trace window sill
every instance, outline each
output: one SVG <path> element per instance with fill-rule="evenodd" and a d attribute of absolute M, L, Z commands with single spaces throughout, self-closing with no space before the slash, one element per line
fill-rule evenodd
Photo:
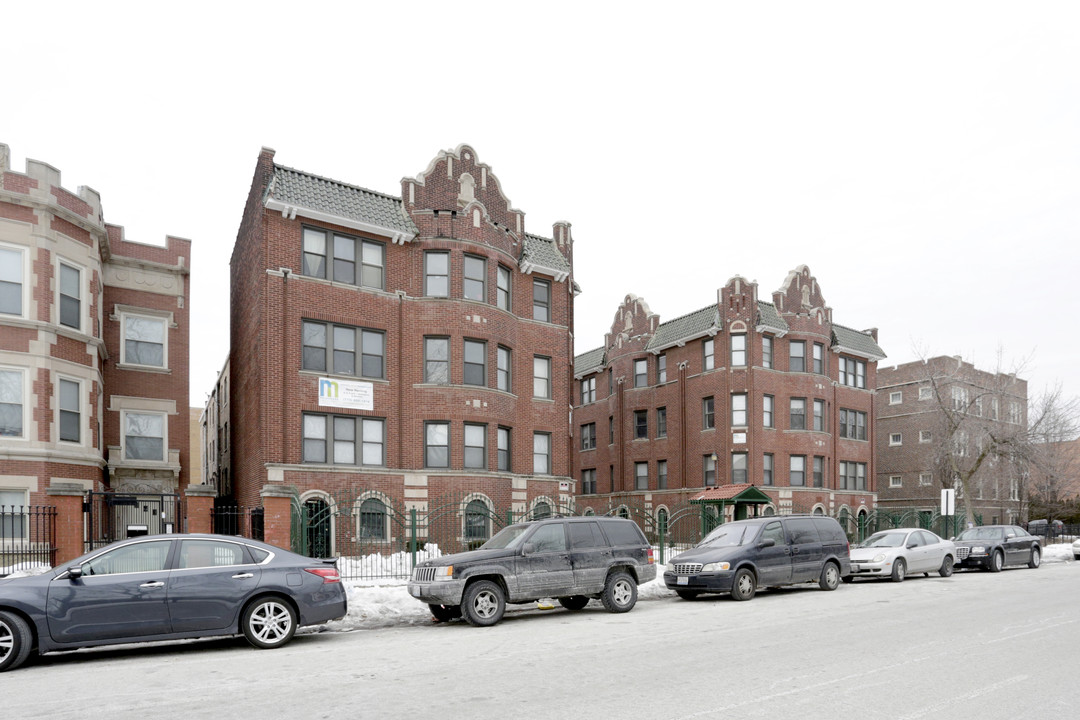
<path fill-rule="evenodd" d="M 163 367 L 139 365 L 124 363 L 117 363 L 115 367 L 122 370 L 135 371 L 169 375 L 172 374 L 171 368 Z"/>

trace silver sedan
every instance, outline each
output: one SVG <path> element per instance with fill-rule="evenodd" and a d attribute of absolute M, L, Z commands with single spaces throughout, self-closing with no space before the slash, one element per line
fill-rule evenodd
<path fill-rule="evenodd" d="M 915 528 L 900 528 L 882 531 L 871 535 L 866 541 L 850 549 L 851 575 L 844 579 L 849 582 L 858 577 L 888 577 L 900 583 L 908 574 L 937 572 L 943 577 L 951 577 L 956 556 L 954 543 L 926 530 Z"/>

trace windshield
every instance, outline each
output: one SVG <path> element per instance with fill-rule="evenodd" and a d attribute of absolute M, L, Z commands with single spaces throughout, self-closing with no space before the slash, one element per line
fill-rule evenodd
<path fill-rule="evenodd" d="M 999 540 L 1003 538 L 1003 532 L 1001 528 L 995 528 L 977 527 L 966 530 L 958 536 L 957 540 Z"/>
<path fill-rule="evenodd" d="M 509 526 L 500 531 L 489 540 L 481 546 L 481 549 L 504 549 L 517 547 L 525 533 L 526 533 L 530 526 L 525 524 L 518 524 Z"/>
<path fill-rule="evenodd" d="M 907 533 L 899 532 L 882 532 L 871 536 L 860 546 L 870 548 L 879 547 L 898 547 L 904 544 Z"/>
<path fill-rule="evenodd" d="M 756 535 L 759 525 L 755 524 L 730 523 L 721 525 L 708 534 L 699 544 L 699 546 L 712 546 L 716 547 L 739 546 L 751 542 Z"/>

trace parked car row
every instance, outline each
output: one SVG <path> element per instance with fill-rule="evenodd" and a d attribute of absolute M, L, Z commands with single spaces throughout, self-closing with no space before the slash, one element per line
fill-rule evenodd
<path fill-rule="evenodd" d="M 112 644 L 243 634 L 256 649 L 286 645 L 299 627 L 320 624 L 346 616 L 347 599 L 334 559 L 315 560 L 257 541 L 214 535 L 161 535 L 124 540 L 86 554 L 65 566 L 34 577 L 0 580 L 0 672 L 20 666 L 35 650 L 40 653 Z M 827 591 L 864 576 L 901 581 L 911 573 L 952 575 L 954 568 L 981 568 L 996 573 L 1008 565 L 1040 566 L 1042 549 L 1037 537 L 1014 525 L 971 527 L 951 542 L 920 528 L 882 530 L 852 549 L 838 521 L 824 516 L 793 515 L 756 518 L 726 523 L 713 530 L 693 548 L 674 557 L 663 571 L 664 584 L 686 601 L 708 593 L 729 593 L 734 600 L 749 601 L 759 589 L 814 582 Z M 636 606 L 638 585 L 657 578 L 652 547 L 635 522 L 611 517 L 565 517 L 515 524 L 503 529 L 477 550 L 444 556 L 417 564 L 410 579 L 407 592 L 426 604 L 438 623 L 460 618 L 475 626 L 492 626 L 503 617 L 507 605 L 551 598 L 570 611 L 578 611 L 597 598 L 609 612 L 624 613 Z M 1072 551 L 1080 559 L 1079 540 Z"/>

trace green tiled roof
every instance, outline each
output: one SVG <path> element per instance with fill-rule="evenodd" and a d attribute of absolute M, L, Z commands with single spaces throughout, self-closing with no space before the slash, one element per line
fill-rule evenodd
<path fill-rule="evenodd" d="M 288 205 L 412 235 L 417 234 L 417 228 L 404 210 L 402 201 L 398 198 L 275 164 L 273 177 L 267 189 L 267 199 Z"/>
<path fill-rule="evenodd" d="M 526 233 L 524 239 L 522 255 L 519 261 L 523 269 L 532 267 L 545 273 L 557 276 L 560 280 L 570 273 L 570 266 L 556 246 L 554 240 Z"/>
<path fill-rule="evenodd" d="M 833 323 L 832 330 L 832 343 L 834 347 L 838 347 L 849 352 L 867 357 L 874 360 L 880 360 L 886 357 L 885 353 L 870 334 L 839 325 Z"/>
<path fill-rule="evenodd" d="M 789 327 L 785 320 L 779 314 L 774 304 L 761 301 L 757 302 L 758 312 L 757 325 L 762 326 L 766 328 L 773 329 L 782 334 L 788 332 Z"/>
<path fill-rule="evenodd" d="M 717 327 L 717 306 L 713 304 L 701 309 L 659 325 L 654 335 L 648 344 L 647 350 L 658 350 L 673 345 L 682 340 L 697 337 L 704 334 L 711 328 Z"/>
<path fill-rule="evenodd" d="M 579 377 L 603 366 L 605 359 L 605 349 L 600 347 L 575 356 L 574 361 L 574 373 L 575 377 Z"/>

